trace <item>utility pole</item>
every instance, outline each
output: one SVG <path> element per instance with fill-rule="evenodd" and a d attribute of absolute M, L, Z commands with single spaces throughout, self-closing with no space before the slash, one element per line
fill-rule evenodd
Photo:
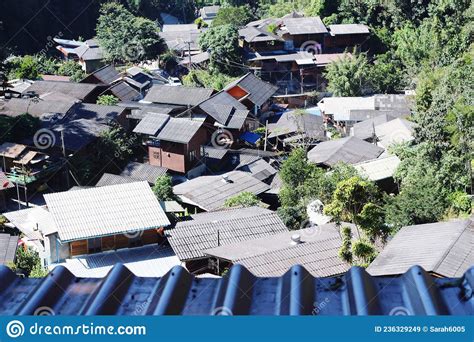
<path fill-rule="evenodd" d="M 66 182 L 67 187 L 68 191 L 70 187 L 69 174 L 68 163 L 66 153 L 65 143 L 64 136 L 64 130 L 61 130 L 60 135 L 61 133 L 61 141 L 63 157 L 65 158 L 65 161 L 64 166 L 65 168 Z"/>
<path fill-rule="evenodd" d="M 265 136 L 264 147 L 264 151 L 267 151 L 267 146 L 268 130 L 268 120 L 266 120 L 265 129 Z"/>
<path fill-rule="evenodd" d="M 300 91 L 302 95 L 304 92 L 304 80 L 303 71 L 304 70 L 300 69 Z"/>
<path fill-rule="evenodd" d="M 190 44 L 191 46 L 191 41 L 187 41 L 186 43 L 188 46 L 188 69 L 191 70 L 192 66 L 191 53 Z"/>

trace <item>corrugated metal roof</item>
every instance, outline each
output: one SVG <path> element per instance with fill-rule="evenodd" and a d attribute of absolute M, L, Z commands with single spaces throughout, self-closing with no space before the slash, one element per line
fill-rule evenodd
<path fill-rule="evenodd" d="M 127 184 L 114 185 L 82 190 L 48 194 L 44 195 L 49 210 L 55 222 L 61 242 L 91 238 L 98 236 L 113 235 L 128 232 L 157 228 L 170 225 L 169 221 L 147 182 L 136 182 Z"/>
<path fill-rule="evenodd" d="M 296 17 L 298 18 L 293 17 L 285 18 L 285 16 L 282 20 L 284 26 L 289 34 L 293 35 L 310 34 L 315 34 L 326 33 L 328 32 L 326 27 L 322 21 L 320 17 Z"/>
<path fill-rule="evenodd" d="M 279 88 L 269 83 L 262 80 L 251 73 L 247 73 L 247 74 L 235 81 L 226 86 L 224 90 L 228 90 L 236 86 L 240 87 L 242 89 L 248 93 L 248 99 L 253 103 L 258 106 L 262 106 Z"/>
<path fill-rule="evenodd" d="M 115 81 L 119 79 L 120 79 L 120 75 L 118 71 L 116 70 L 114 66 L 110 65 L 105 65 L 88 75 L 85 79 L 80 82 L 83 83 L 88 83 L 90 82 L 86 82 L 91 75 L 104 84 L 111 84 Z"/>
<path fill-rule="evenodd" d="M 148 112 L 138 124 L 132 132 L 155 136 L 169 120 L 170 116 L 167 114 L 152 113 Z"/>
<path fill-rule="evenodd" d="M 13 117 L 21 115 L 27 112 L 31 115 L 36 117 L 40 117 L 46 114 L 66 114 L 73 106 L 75 102 L 74 100 L 68 100 L 58 101 L 54 100 L 44 99 L 37 101 L 33 101 L 30 99 L 17 98 L 13 98 L 6 101 L 0 103 L 0 114 L 2 114 Z"/>
<path fill-rule="evenodd" d="M 289 111 L 282 114 L 276 123 L 272 123 L 268 125 L 269 137 L 270 138 L 278 137 L 290 135 L 298 133 L 305 134 L 305 136 L 315 139 L 324 140 L 326 139 L 325 134 L 324 120 L 321 116 L 305 113 L 295 113 L 295 111 Z"/>
<path fill-rule="evenodd" d="M 369 34 L 369 27 L 363 24 L 335 24 L 333 25 L 329 25 L 329 30 L 331 35 L 338 35 L 363 34 Z"/>
<path fill-rule="evenodd" d="M 135 162 L 130 162 L 124 169 L 120 175 L 123 176 L 130 177 L 137 180 L 146 181 L 149 183 L 154 185 L 157 179 L 167 173 L 168 169 L 163 167 L 155 166 L 148 164 L 141 163 Z"/>
<path fill-rule="evenodd" d="M 270 211 L 266 212 L 256 211 L 249 215 L 249 211 L 245 211 L 243 216 L 237 217 L 239 213 L 240 209 L 235 209 L 232 218 L 228 218 L 225 212 L 221 212 L 221 217 L 218 219 L 206 220 L 199 218 L 196 220 L 178 222 L 174 228 L 166 231 L 170 245 L 178 256 L 182 261 L 203 258 L 207 257 L 204 252 L 205 250 L 216 247 L 271 235 L 289 230 L 283 223 L 277 214 Z"/>
<path fill-rule="evenodd" d="M 242 192 L 250 192 L 256 195 L 264 192 L 269 189 L 269 186 L 255 178 L 247 172 L 239 171 L 233 171 L 226 174 L 228 181 L 224 180 L 224 175 L 201 176 L 174 186 L 173 190 L 176 195 L 180 196 L 183 201 L 190 204 L 195 205 L 207 211 L 217 210 L 224 207 L 224 204 L 227 199 L 237 195 Z"/>
<path fill-rule="evenodd" d="M 252 176 L 261 181 L 264 181 L 272 176 L 277 173 L 277 170 L 270 165 L 269 163 L 262 159 L 259 159 L 247 165 L 242 166 L 239 170 L 247 172 L 251 172 Z"/>
<path fill-rule="evenodd" d="M 225 91 L 221 91 L 199 104 L 199 107 L 218 122 L 228 128 L 241 129 L 241 128 L 249 114 L 247 107 L 246 107 Z"/>
<path fill-rule="evenodd" d="M 56 232 L 57 230 L 53 219 L 49 211 L 42 207 L 35 207 L 26 209 L 9 212 L 3 214 L 8 220 L 12 224 L 31 240 L 43 240 L 43 235 L 46 236 Z"/>
<path fill-rule="evenodd" d="M 65 263 L 54 264 L 49 267 L 51 269 L 61 266 L 66 267 L 74 276 L 84 278 L 102 278 L 106 276 L 116 263 L 120 263 L 127 267 L 134 275 L 141 277 L 162 277 L 174 267 L 182 264 L 171 248 L 157 245 L 147 245 L 147 246 L 128 248 L 88 255 L 70 259 L 66 259 Z"/>
<path fill-rule="evenodd" d="M 14 262 L 18 245 L 18 241 L 19 237 L 17 236 L 12 236 L 8 234 L 0 234 L 0 265 L 4 265 L 9 264 Z"/>
<path fill-rule="evenodd" d="M 380 145 L 388 149 L 391 145 L 400 143 L 410 141 L 414 139 L 413 132 L 414 134 L 415 123 L 401 118 L 399 118 L 380 124 L 375 127 L 375 131 Z"/>
<path fill-rule="evenodd" d="M 95 187 L 111 186 L 109 185 L 125 184 L 137 182 L 141 181 L 130 177 L 126 176 L 112 174 L 108 173 L 104 173 L 96 184 Z"/>
<path fill-rule="evenodd" d="M 128 82 L 123 81 L 119 81 L 106 90 L 103 94 L 106 93 L 112 93 L 112 95 L 116 97 L 121 101 L 131 101 L 136 100 L 140 97 L 140 93 L 127 83 Z"/>
<path fill-rule="evenodd" d="M 393 177 L 394 174 L 401 161 L 397 156 L 387 156 L 389 157 L 372 160 L 361 163 L 354 165 L 355 169 L 358 170 L 361 175 L 366 177 L 372 181 L 377 181 Z"/>
<path fill-rule="evenodd" d="M 472 290 L 474 286 L 474 267 L 467 271 L 462 278 L 450 279 L 440 279 L 432 277 L 419 267 L 413 267 L 402 276 L 392 277 L 371 277 L 363 269 L 354 267 L 343 276 L 331 278 L 313 278 L 302 266 L 293 266 L 283 277 L 267 278 L 256 277 L 239 265 L 234 266 L 225 278 L 198 278 L 189 274 L 181 267 L 175 267 L 162 278 L 140 278 L 135 276 L 124 266 L 116 265 L 104 279 L 77 279 L 64 267 L 58 267 L 44 279 L 17 278 L 7 267 L 0 266 L 0 315 L 32 315 L 38 308 L 46 306 L 52 309 L 56 315 L 319 315 L 345 316 L 350 315 L 392 315 L 396 314 L 415 315 L 474 315 L 474 300 Z"/>
<path fill-rule="evenodd" d="M 466 219 L 403 227 L 393 238 L 367 269 L 371 275 L 391 275 L 404 273 L 413 265 L 420 265 L 428 271 L 447 277 L 460 277 L 470 267 L 474 264 L 474 222 L 470 219 Z"/>
<path fill-rule="evenodd" d="M 354 164 L 379 157 L 384 151 L 384 149 L 357 138 L 353 137 L 347 137 L 329 141 L 321 142 L 308 152 L 308 159 L 312 162 L 318 164 L 323 164 L 328 166 L 332 166 L 340 162 L 344 162 L 350 164 Z"/>
<path fill-rule="evenodd" d="M 97 88 L 96 84 L 79 83 L 71 82 L 47 81 L 36 81 L 23 92 L 33 92 L 39 95 L 43 95 L 47 93 L 57 92 L 72 96 L 75 98 L 82 100 L 85 98 Z"/>
<path fill-rule="evenodd" d="M 203 121 L 187 119 L 185 118 L 170 118 L 156 136 L 157 139 L 167 141 L 180 143 L 187 144 L 195 135 L 204 123 Z"/>
<path fill-rule="evenodd" d="M 395 119 L 395 117 L 388 114 L 381 114 L 354 124 L 350 132 L 351 135 L 363 140 L 368 139 L 372 137 L 374 133 L 374 127 L 378 125 Z"/>
<path fill-rule="evenodd" d="M 179 86 L 153 85 L 149 90 L 144 99 L 144 101 L 166 104 L 188 106 L 193 106 L 197 105 L 210 97 L 214 91 L 213 89 Z"/>

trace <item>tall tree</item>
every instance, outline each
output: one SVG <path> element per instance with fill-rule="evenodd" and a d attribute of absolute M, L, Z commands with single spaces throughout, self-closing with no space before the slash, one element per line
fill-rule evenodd
<path fill-rule="evenodd" d="M 106 54 L 106 58 L 111 61 L 134 61 L 150 59 L 158 56 L 160 48 L 160 44 L 159 29 L 153 21 L 145 18 L 135 16 L 122 5 L 117 3 L 112 2 L 103 4 L 100 10 L 100 16 L 97 22 L 96 31 L 97 38 L 104 49 Z"/>
<path fill-rule="evenodd" d="M 350 55 L 346 54 L 343 58 L 330 64 L 326 67 L 325 76 L 328 81 L 328 90 L 333 93 L 334 96 L 359 96 L 363 94 L 366 89 L 368 81 L 367 79 L 368 73 L 368 62 L 365 54 L 354 53 Z"/>

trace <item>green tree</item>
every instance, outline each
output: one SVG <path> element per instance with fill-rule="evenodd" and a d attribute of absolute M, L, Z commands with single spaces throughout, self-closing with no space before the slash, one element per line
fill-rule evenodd
<path fill-rule="evenodd" d="M 206 70 L 191 70 L 182 80 L 184 85 L 189 86 L 199 87 L 210 88 L 220 91 L 228 84 L 234 80 L 235 78 L 222 73 L 214 72 L 212 73 Z"/>
<path fill-rule="evenodd" d="M 285 225 L 287 227 L 291 230 L 297 230 L 305 228 L 303 223 L 305 223 L 308 217 L 307 216 L 306 207 L 301 204 L 296 206 L 280 207 L 277 211 L 278 215 L 282 221 Z"/>
<path fill-rule="evenodd" d="M 223 7 L 218 11 L 216 18 L 212 22 L 213 27 L 224 25 L 233 25 L 237 27 L 245 26 L 246 24 L 254 19 L 251 9 L 249 5 L 243 5 L 245 6 L 232 7 L 234 6 Z"/>
<path fill-rule="evenodd" d="M 155 58 L 159 53 L 161 39 L 158 34 L 159 30 L 156 24 L 151 20 L 141 17 L 135 16 L 122 5 L 114 2 L 103 4 L 100 10 L 100 16 L 97 21 L 96 34 L 98 40 L 105 51 L 106 57 L 109 61 L 137 61 Z"/>
<path fill-rule="evenodd" d="M 326 67 L 325 76 L 328 81 L 328 90 L 333 93 L 334 96 L 361 96 L 366 90 L 368 82 L 368 62 L 365 54 L 354 53 L 351 55 L 347 54 L 341 59 L 330 64 Z"/>
<path fill-rule="evenodd" d="M 64 76 L 69 76 L 71 79 L 71 81 L 77 82 L 81 80 L 85 77 L 85 74 L 80 65 L 80 64 L 75 61 L 71 60 L 64 62 L 60 64 L 58 69 L 57 74 Z"/>
<path fill-rule="evenodd" d="M 111 106 L 116 105 L 119 101 L 119 99 L 113 95 L 102 95 L 97 98 L 97 104 L 100 105 L 107 105 Z"/>
<path fill-rule="evenodd" d="M 175 200 L 176 198 L 175 194 L 173 192 L 172 180 L 171 176 L 167 175 L 163 175 L 165 176 L 160 176 L 156 181 L 152 189 L 155 195 L 159 201 L 166 201 Z"/>
<path fill-rule="evenodd" d="M 14 69 L 13 73 L 15 78 L 36 80 L 39 76 L 39 64 L 37 60 L 34 56 L 27 55 L 23 57 L 19 60 L 18 66 Z"/>
<path fill-rule="evenodd" d="M 23 272 L 26 276 L 30 276 L 30 274 L 33 270 L 33 269 L 39 265 L 41 265 L 41 261 L 37 252 L 27 247 L 22 246 L 17 249 L 16 260 L 15 267 L 17 271 Z"/>
<path fill-rule="evenodd" d="M 259 204 L 260 202 L 259 198 L 254 194 L 251 192 L 242 192 L 237 195 L 233 197 L 226 199 L 225 203 L 224 204 L 225 207 L 234 207 L 238 206 L 245 207 L 249 207 L 254 206 Z"/>
<path fill-rule="evenodd" d="M 232 25 L 219 25 L 221 26 L 212 27 L 202 34 L 199 39 L 200 48 L 204 51 L 210 51 L 210 65 L 211 71 L 221 72 L 230 75 L 241 73 L 242 52 L 238 42 L 238 31 L 236 27 Z"/>
<path fill-rule="evenodd" d="M 352 250 L 352 231 L 350 227 L 346 226 L 345 226 L 341 228 L 342 242 L 342 244 L 338 252 L 338 256 L 344 261 L 348 263 L 352 263 L 353 259 Z"/>

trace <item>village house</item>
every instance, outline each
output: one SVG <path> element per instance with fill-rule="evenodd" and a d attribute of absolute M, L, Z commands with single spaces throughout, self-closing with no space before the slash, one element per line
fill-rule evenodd
<path fill-rule="evenodd" d="M 86 73 L 90 73 L 94 71 L 103 66 L 104 62 L 104 54 L 102 49 L 99 45 L 96 40 L 92 39 L 87 40 L 84 42 L 79 41 L 54 38 L 54 41 L 59 45 L 55 47 L 63 54 L 65 59 L 70 60 L 74 60 L 78 62 Z"/>
<path fill-rule="evenodd" d="M 324 41 L 324 48 L 325 52 L 336 52 L 353 51 L 354 48 L 364 51 L 366 50 L 364 43 L 366 43 L 370 35 L 369 27 L 364 24 L 334 24 L 332 25 L 328 25 L 329 35 L 326 35 Z"/>
<path fill-rule="evenodd" d="M 359 122 L 379 116 L 386 115 L 395 118 L 405 117 L 410 116 L 412 105 L 411 100 L 408 95 L 388 94 L 375 94 L 377 95 L 358 97 L 325 97 L 318 102 L 318 106 L 323 114 L 326 122 L 341 130 L 345 134 L 349 134 L 352 126 Z"/>
<path fill-rule="evenodd" d="M 174 118 L 166 114 L 148 113 L 135 128 L 134 132 L 140 134 L 144 137 L 144 143 L 147 147 L 148 151 L 148 164 L 168 169 L 181 174 L 188 174 L 188 176 L 197 175 L 201 174 L 203 171 L 201 151 L 201 146 L 207 142 L 209 138 L 207 124 L 205 120 L 196 120 L 185 118 Z"/>
<path fill-rule="evenodd" d="M 329 277 L 342 274 L 349 270 L 351 265 L 338 257 L 338 251 L 342 245 L 342 241 L 339 231 L 339 227 L 334 223 L 330 223 L 297 230 L 279 232 L 266 236 L 219 246 L 204 250 L 204 254 L 219 260 L 219 264 L 228 266 L 236 264 L 244 265 L 253 275 L 264 277 L 280 277 L 295 265 L 299 265 L 305 268 L 311 275 L 319 277 Z M 351 227 L 357 237 L 357 231 L 353 224 L 344 224 Z"/>
<path fill-rule="evenodd" d="M 107 89 L 107 85 L 103 85 L 83 83 L 69 82 L 47 81 L 36 81 L 23 91 L 22 96 L 27 97 L 38 97 L 45 100 L 45 96 L 57 94 L 62 97 L 66 96 L 67 98 L 79 100 L 85 103 L 91 103 L 95 104 L 99 95 Z M 57 100 L 53 98 L 52 100 Z"/>
<path fill-rule="evenodd" d="M 269 189 L 269 186 L 251 175 L 250 173 L 241 171 L 233 171 L 220 175 L 211 175 L 201 176 L 174 186 L 173 191 L 191 211 L 213 211 L 225 208 L 225 201 L 243 192 L 250 192 L 257 196 L 262 194 Z"/>
<path fill-rule="evenodd" d="M 329 168 L 339 163 L 355 164 L 361 162 L 378 158 L 385 150 L 382 148 L 354 137 L 347 137 L 334 140 L 325 141 L 318 144 L 308 152 L 308 160 L 320 166 Z"/>
<path fill-rule="evenodd" d="M 9 234 L 0 234 L 0 265 L 11 266 L 16 260 L 16 254 L 18 246 L 18 236 L 12 236 Z M 0 207 L 1 209 L 1 202 Z M 1 194 L 1 189 L 0 192 Z"/>
<path fill-rule="evenodd" d="M 214 6 L 203 6 L 199 11 L 200 17 L 209 27 L 215 18 L 220 9 L 220 6 L 216 5 L 212 5 Z"/>
<path fill-rule="evenodd" d="M 212 89 L 193 87 L 158 85 L 153 85 L 148 91 L 142 102 L 146 103 L 150 103 L 168 106 L 175 106 L 180 107 L 184 110 L 197 105 L 208 99 L 216 92 Z"/>
<path fill-rule="evenodd" d="M 284 224 L 276 213 L 269 210 L 258 207 L 251 207 L 249 208 L 239 208 L 192 215 L 192 219 L 188 221 L 178 222 L 175 227 L 167 231 L 166 235 L 171 246 L 180 260 L 185 263 L 189 271 L 197 273 L 213 272 L 218 274 L 223 270 L 226 265 L 222 263 L 221 267 L 215 262 L 212 261 L 210 256 L 205 254 L 205 250 L 220 246 L 224 246 L 233 243 L 250 240 L 262 237 L 268 237 L 274 234 L 284 232 L 288 232 L 288 228 Z"/>
<path fill-rule="evenodd" d="M 48 211 L 55 225 L 47 228 L 47 232 L 43 232 L 46 253 L 48 254 L 47 263 L 55 263 L 75 256 L 84 255 L 111 250 L 158 243 L 161 238 L 160 231 L 170 223 L 159 203 L 150 188 L 147 182 L 133 182 L 135 183 L 124 184 L 73 191 L 69 191 L 49 194 L 44 195 Z"/>

